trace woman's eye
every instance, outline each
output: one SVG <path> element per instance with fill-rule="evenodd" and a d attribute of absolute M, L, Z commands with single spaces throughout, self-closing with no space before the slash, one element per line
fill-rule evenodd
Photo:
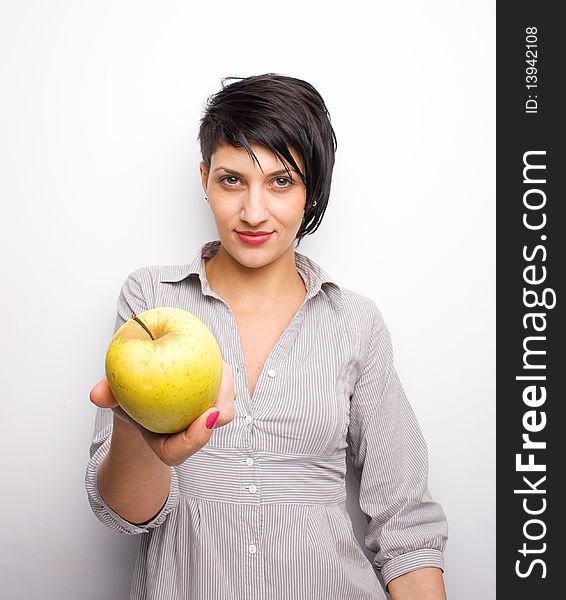
<path fill-rule="evenodd" d="M 289 179 L 282 177 L 280 177 L 275 179 L 276 183 L 277 183 L 277 187 L 289 187 L 292 183 Z"/>
<path fill-rule="evenodd" d="M 273 180 L 274 186 L 278 188 L 286 188 L 290 187 L 294 182 L 288 178 L 284 177 L 278 177 Z M 234 187 L 238 185 L 240 181 L 239 177 L 231 175 L 226 175 L 228 176 L 223 176 L 220 180 L 220 182 L 230 187 Z"/>

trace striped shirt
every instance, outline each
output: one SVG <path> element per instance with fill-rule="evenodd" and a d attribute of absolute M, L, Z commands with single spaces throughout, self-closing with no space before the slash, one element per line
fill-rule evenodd
<path fill-rule="evenodd" d="M 97 469 L 109 450 L 113 412 L 109 409 L 98 409 L 86 477 L 86 486 L 91 507 L 101 522 L 122 534 L 141 534 L 130 599 L 257 600 L 384 600 L 382 583 L 420 567 L 443 567 L 443 552 L 447 537 L 447 523 L 441 506 L 432 500 L 427 487 L 427 449 L 417 422 L 393 366 L 391 339 L 379 310 L 372 300 L 336 284 L 315 262 L 295 251 L 295 265 L 307 288 L 305 301 L 268 355 L 251 398 L 236 321 L 228 305 L 208 285 L 204 262 L 218 251 L 220 241 L 205 243 L 190 265 L 144 266 L 129 274 L 119 296 L 115 330 L 135 313 L 159 306 L 181 307 L 195 314 L 211 329 L 221 348 L 223 359 L 232 366 L 236 391 L 236 416 L 229 424 L 215 430 L 208 444 L 179 466 L 173 467 L 170 493 L 166 504 L 153 520 L 141 526 L 128 523 L 104 503 L 97 486 Z M 355 537 L 346 505 L 346 452 L 348 448 L 359 482 L 359 503 L 368 520 L 364 543 L 376 556 L 371 564 Z"/>

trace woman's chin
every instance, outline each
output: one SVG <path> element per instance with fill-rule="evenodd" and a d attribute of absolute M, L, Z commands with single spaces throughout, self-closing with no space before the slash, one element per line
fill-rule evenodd
<path fill-rule="evenodd" d="M 294 249 L 292 242 L 288 248 L 282 247 L 278 244 L 271 244 L 272 240 L 264 244 L 254 245 L 249 245 L 238 240 L 234 241 L 230 240 L 226 245 L 223 241 L 222 245 L 227 253 L 237 262 L 242 266 L 248 268 L 260 268 L 266 266 L 279 260 L 288 252 L 293 253 Z"/>

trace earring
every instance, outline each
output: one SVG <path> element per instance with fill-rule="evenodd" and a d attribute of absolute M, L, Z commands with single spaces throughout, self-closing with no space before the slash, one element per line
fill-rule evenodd
<path fill-rule="evenodd" d="M 208 204 L 209 200 L 209 199 L 207 195 L 206 196 L 205 194 L 204 199 Z"/>
<path fill-rule="evenodd" d="M 315 200 L 312 204 L 313 208 L 314 207 L 317 205 L 317 201 Z"/>

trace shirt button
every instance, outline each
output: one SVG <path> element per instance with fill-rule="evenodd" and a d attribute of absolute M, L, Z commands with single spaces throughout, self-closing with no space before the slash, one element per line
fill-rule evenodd
<path fill-rule="evenodd" d="M 267 374 L 270 378 L 274 378 L 276 374 L 276 371 L 273 369 L 269 369 L 267 373 Z"/>
<path fill-rule="evenodd" d="M 245 465 L 251 466 L 255 463 L 254 462 L 252 458 L 247 458 L 245 462 L 247 464 Z"/>
<path fill-rule="evenodd" d="M 257 549 L 256 545 L 252 544 L 248 546 L 249 553 L 254 554 L 256 553 Z"/>
<path fill-rule="evenodd" d="M 257 491 L 257 487 L 253 484 L 249 486 L 249 492 L 251 493 L 255 493 Z"/>
<path fill-rule="evenodd" d="M 244 419 L 244 420 L 246 424 L 251 424 L 252 422 L 252 417 L 250 415 L 246 415 Z"/>

